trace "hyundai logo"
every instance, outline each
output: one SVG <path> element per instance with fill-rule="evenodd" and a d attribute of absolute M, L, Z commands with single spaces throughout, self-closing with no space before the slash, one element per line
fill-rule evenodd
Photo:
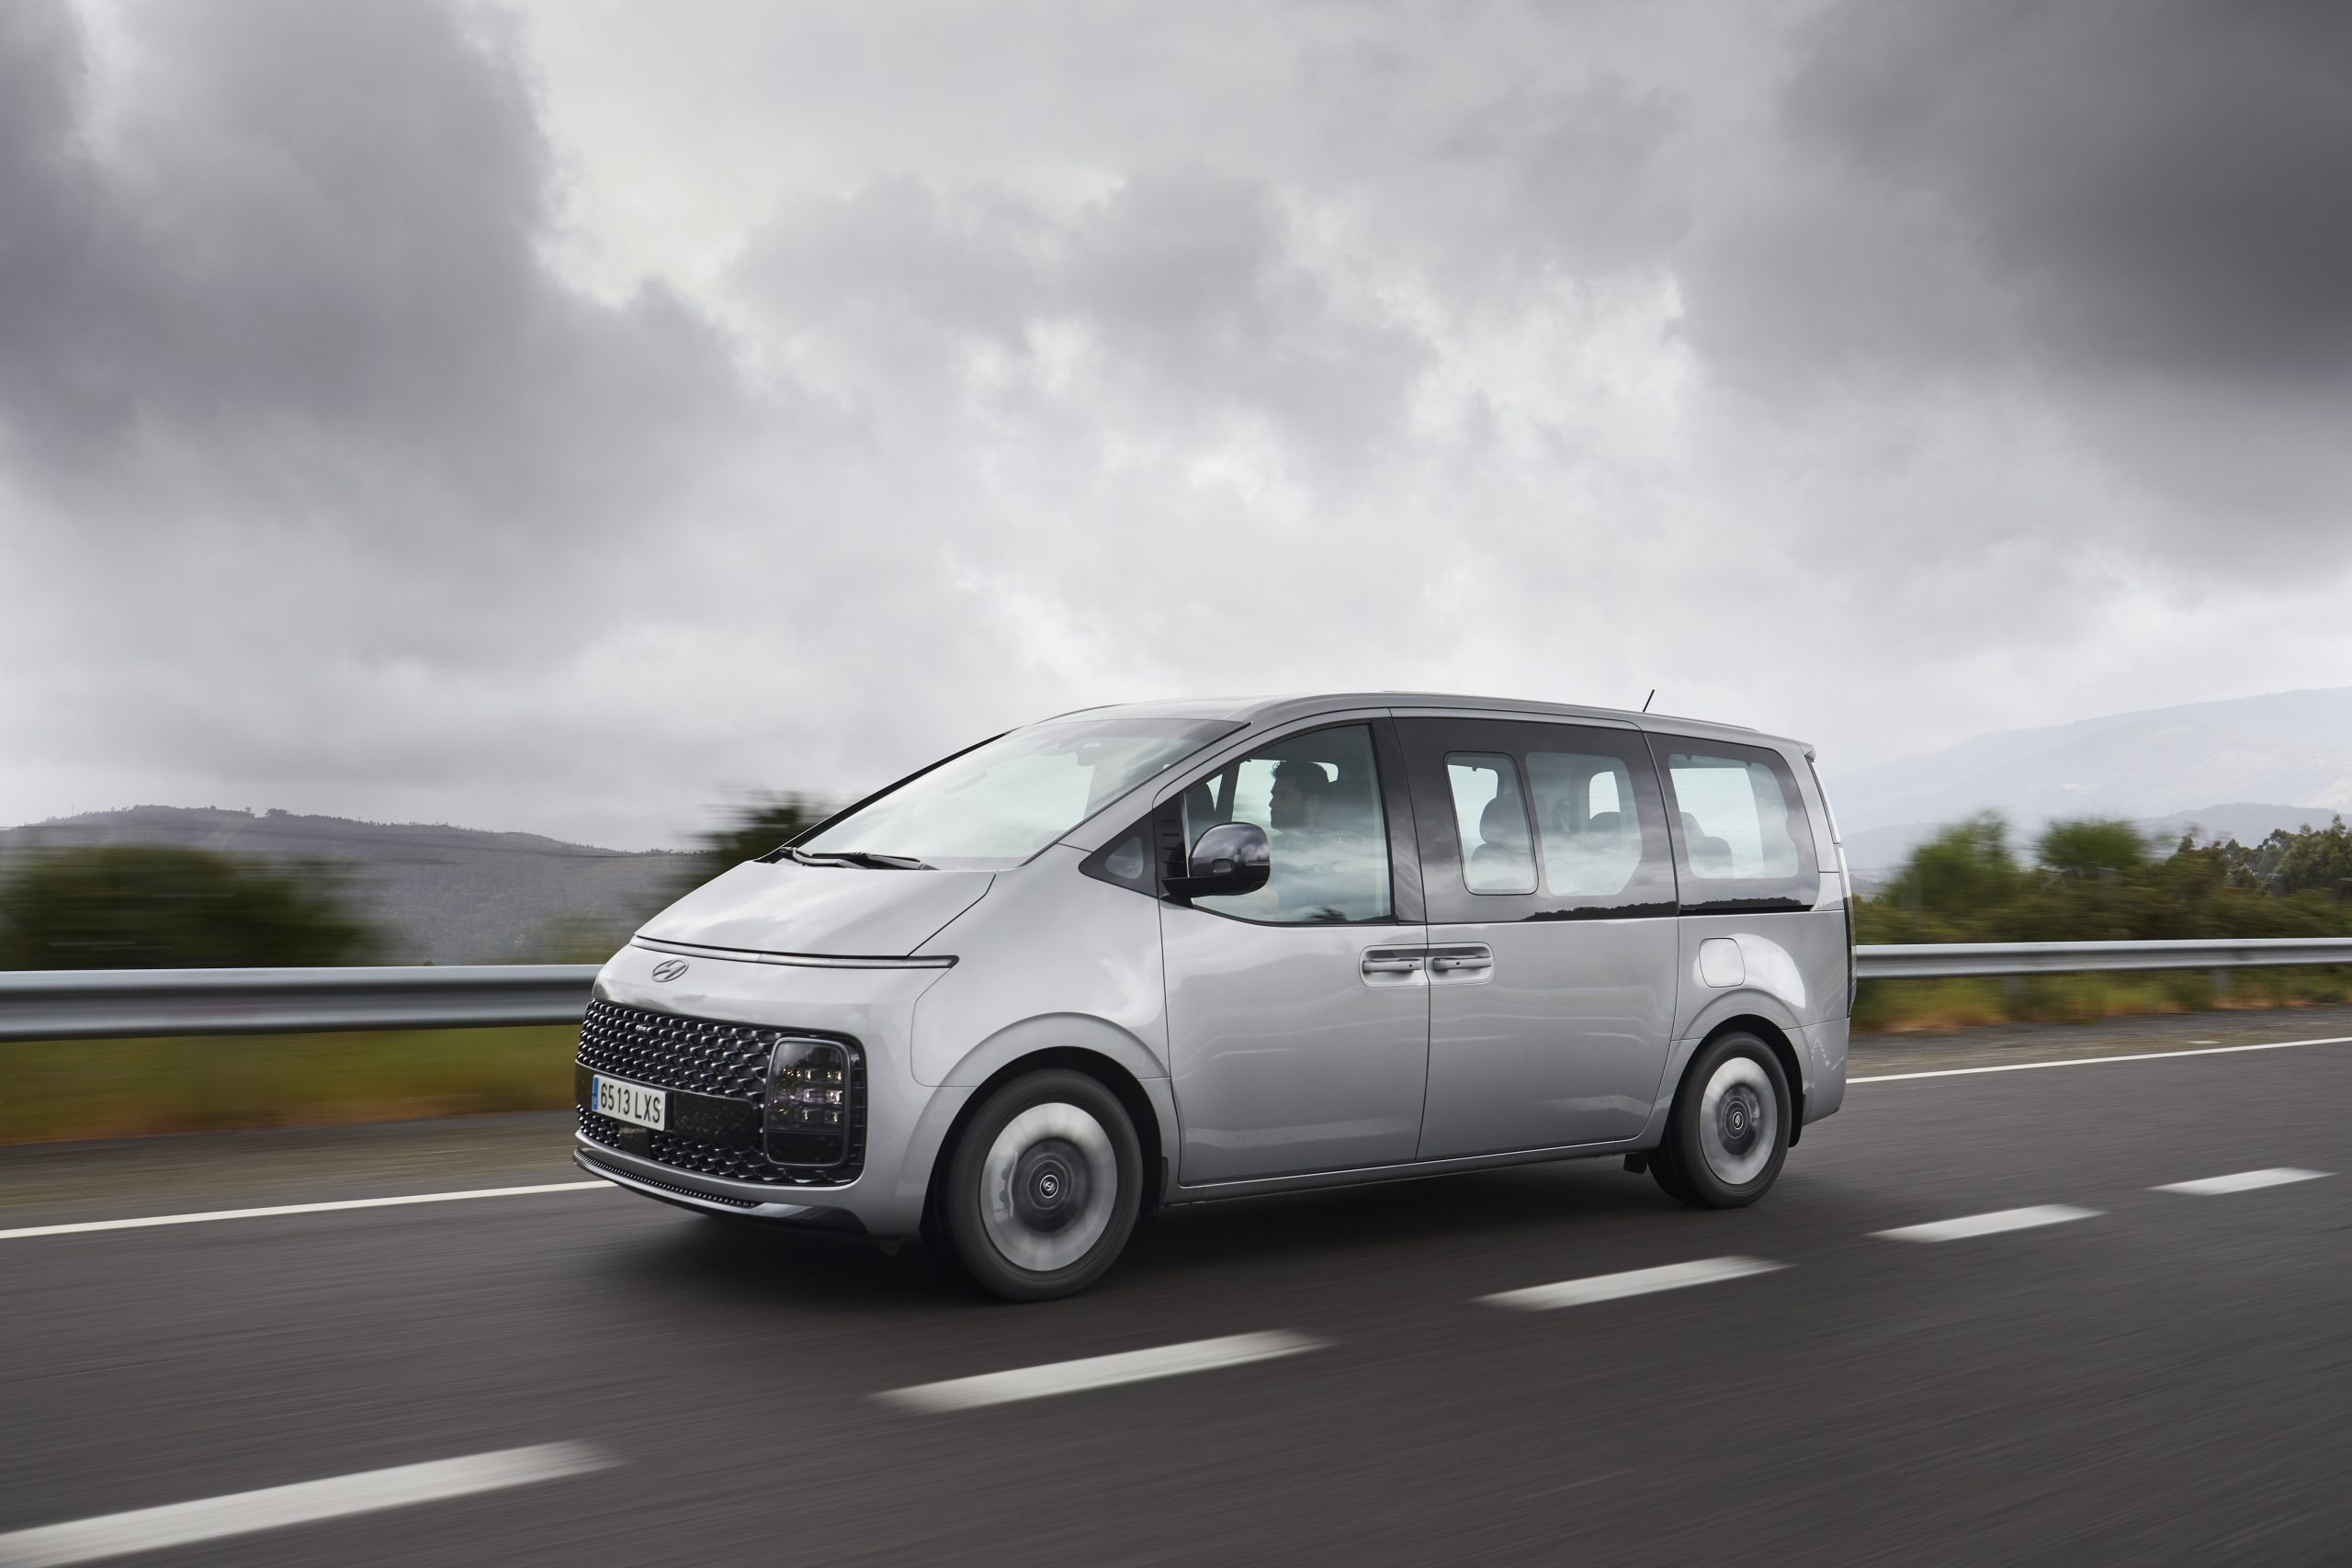
<path fill-rule="evenodd" d="M 651 978 L 658 982 L 666 982 L 673 980 L 684 975 L 689 969 L 686 961 L 673 958 L 658 964 L 651 970 Z"/>

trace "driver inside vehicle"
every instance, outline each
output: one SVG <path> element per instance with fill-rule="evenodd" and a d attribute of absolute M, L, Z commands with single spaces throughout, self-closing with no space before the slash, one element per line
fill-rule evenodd
<path fill-rule="evenodd" d="M 1270 875 L 1266 885 L 1251 894 L 1201 897 L 1195 905 L 1208 911 L 1263 923 L 1317 923 L 1380 919 L 1390 912 L 1385 819 L 1369 732 L 1352 726 L 1283 739 L 1194 784 L 1183 796 L 1186 840 L 1196 843 L 1204 829 L 1223 821 L 1251 822 L 1268 833 Z"/>
<path fill-rule="evenodd" d="M 1274 767 L 1269 802 L 1270 827 L 1276 833 L 1309 835 L 1321 824 L 1325 804 L 1334 786 L 1321 764 L 1295 757 L 1280 762 Z"/>
<path fill-rule="evenodd" d="M 1310 921 L 1338 921 L 1362 918 L 1363 906 L 1382 899 L 1375 882 L 1385 871 L 1375 807 L 1369 801 L 1356 802 L 1331 765 L 1295 756 L 1283 761 L 1274 767 L 1268 804 L 1273 886 L 1285 919 Z"/>

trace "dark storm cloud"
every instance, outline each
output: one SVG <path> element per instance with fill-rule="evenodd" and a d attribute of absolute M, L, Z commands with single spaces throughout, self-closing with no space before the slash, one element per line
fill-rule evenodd
<path fill-rule="evenodd" d="M 1489 257 L 1561 266 L 1578 276 L 1652 270 L 1665 264 L 1691 224 L 1687 150 L 1677 145 L 1688 115 L 1677 94 L 1611 75 L 1561 85 L 1512 90 L 1467 112 L 1455 128 L 1438 138 L 1422 200 L 1444 202 L 1447 186 L 1492 186 L 1476 192 L 1485 223 L 1452 226 L 1455 242 L 1475 239 Z"/>
<path fill-rule="evenodd" d="M 266 805 L 280 791 L 368 815 L 548 818 L 550 780 L 592 749 L 600 714 L 577 671 L 602 659 L 606 688 L 629 664 L 606 640 L 624 605 L 633 636 L 655 637 L 691 584 L 650 581 L 623 541 L 659 540 L 749 421 L 729 341 L 660 283 L 609 303 L 571 286 L 548 262 L 561 175 L 514 43 L 492 15 L 428 0 L 238 0 L 131 6 L 105 42 L 48 0 L 0 5 L 0 712 L 19 815 L 172 798 Z"/>
<path fill-rule="evenodd" d="M 655 491 L 679 446 L 727 413 L 730 383 L 722 344 L 659 287 L 611 309 L 560 287 L 542 260 L 555 170 L 521 71 L 505 42 L 435 5 L 267 1 L 146 8 L 117 113 L 99 123 L 88 44 L 62 7 L 30 0 L 0 14 L 0 413 L 17 469 L 74 492 L 86 521 L 103 491 L 128 514 L 159 500 L 176 513 L 201 491 L 247 506 L 322 509 L 405 530 L 582 526 Z M 141 479 L 170 475 L 142 497 Z"/>
<path fill-rule="evenodd" d="M 1796 64 L 1781 95 L 1778 146 L 1767 149 L 1753 199 L 1723 203 L 1731 214 L 1693 266 L 1692 325 L 1701 344 L 1749 370 L 1853 362 L 1935 369 L 2014 358 L 2095 375 L 2147 375 L 2292 388 L 2352 375 L 2352 7 L 2282 0 L 2233 4 L 2175 0 L 1946 0 L 1894 6 L 1847 0 L 1811 20 L 1795 39 Z"/>
<path fill-rule="evenodd" d="M 1329 284 L 1299 263 L 1290 219 L 1264 184 L 1183 166 L 1142 169 L 1102 197 L 1059 215 L 1001 188 L 941 190 L 903 176 L 876 181 L 845 197 L 798 201 L 766 227 L 740 269 L 744 288 L 786 330 L 881 380 L 868 389 L 876 396 L 903 397 L 906 378 L 936 382 L 959 377 L 974 344 L 1025 357 L 1039 329 L 1077 328 L 1122 394 L 1173 428 L 1238 414 L 1266 418 L 1323 457 L 1342 462 L 1394 434 L 1429 351 L 1409 330 L 1335 300 Z"/>
<path fill-rule="evenodd" d="M 2303 527 L 2285 574 L 2242 519 L 2337 519 L 2352 484 L 2346 404 L 2340 13 L 2281 8 L 1635 0 L 1157 6 L 580 6 L 568 0 L 108 0 L 78 16 L 47 0 L 0 0 L 0 799 L 16 818 L 153 798 L 453 819 L 639 844 L 673 837 L 722 785 L 859 789 L 980 732 L 1057 709 L 1164 693 L 1399 684 L 1678 705 L 1811 735 L 1831 750 L 2324 679 L 2347 559 L 2340 528 Z"/>

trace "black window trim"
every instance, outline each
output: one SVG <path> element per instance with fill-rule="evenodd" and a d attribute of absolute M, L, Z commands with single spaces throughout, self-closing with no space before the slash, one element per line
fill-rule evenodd
<path fill-rule="evenodd" d="M 1152 897 L 1159 896 L 1158 859 L 1153 840 L 1153 814 L 1148 814 L 1115 834 L 1080 862 L 1080 874 L 1117 887 Z M 1124 877 L 1111 871 L 1109 863 L 1119 850 L 1138 835 L 1143 839 L 1144 865 L 1140 874 L 1133 878 Z"/>

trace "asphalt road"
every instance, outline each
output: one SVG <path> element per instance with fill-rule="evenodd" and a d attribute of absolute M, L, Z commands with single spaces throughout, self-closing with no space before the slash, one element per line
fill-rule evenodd
<path fill-rule="evenodd" d="M 1179 1211 L 1152 1222 L 1103 1286 L 1075 1301 L 1018 1308 L 980 1300 L 908 1251 L 769 1235 L 599 1190 L 0 1241 L 0 1547 L 34 1526 L 563 1440 L 587 1444 L 605 1469 L 155 1552 L 154 1562 L 720 1563 L 1353 1562 L 2339 1562 L 2352 1559 L 2352 1044 L 1857 1084 L 1841 1115 L 1810 1129 L 1767 1201 L 1740 1213 L 1690 1213 L 1612 1164 L 1585 1163 Z M 1222 1337 L 1279 1333 L 1310 1346 L 1276 1359 L 965 1411 L 925 1413 L 877 1396 L 912 1385 Z M 1730 1256 L 1781 1267 L 1680 1289 L 1531 1314 L 1481 1303 L 1491 1292 Z M 1923 1246 L 1873 1233 L 2032 1204 L 2097 1211 L 2064 1223 Z M 2280 1166 L 2342 1174 L 2211 1197 L 2153 1190 L 2165 1184 Z M 2349 1032 L 2289 1015 L 2234 1022 L 2235 1039 Z M 179 1183 L 115 1203 L 123 1215 L 198 1207 Z"/>

